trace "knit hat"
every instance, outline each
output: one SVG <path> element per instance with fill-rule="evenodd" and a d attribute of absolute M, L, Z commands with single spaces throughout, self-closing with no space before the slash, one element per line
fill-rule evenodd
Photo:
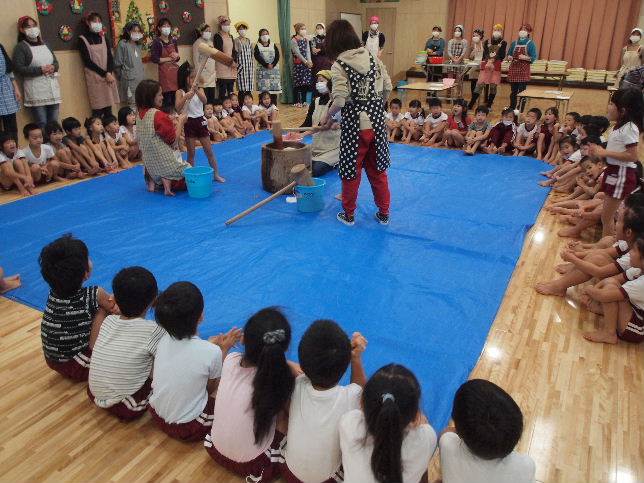
<path fill-rule="evenodd" d="M 499 23 L 498 23 L 493 26 L 493 30 L 496 30 L 503 31 L 504 29 L 503 25 Z"/>
<path fill-rule="evenodd" d="M 296 33 L 299 33 L 299 31 L 303 26 L 304 28 L 305 24 L 300 22 L 294 24 L 294 28 Z"/>
<path fill-rule="evenodd" d="M 369 23 L 370 25 L 376 23 L 380 24 L 380 20 L 378 16 L 372 16 L 369 21 Z"/>
<path fill-rule="evenodd" d="M 248 29 L 248 23 L 244 21 L 240 21 L 236 23 L 233 25 L 238 32 L 241 28 Z"/>
<path fill-rule="evenodd" d="M 227 16 L 223 15 L 219 15 L 217 19 L 219 25 L 222 25 L 227 22 L 230 22 L 230 20 Z"/>
<path fill-rule="evenodd" d="M 332 74 L 333 73 L 329 70 L 320 70 L 317 74 L 317 76 L 321 76 L 328 80 L 331 80 Z"/>

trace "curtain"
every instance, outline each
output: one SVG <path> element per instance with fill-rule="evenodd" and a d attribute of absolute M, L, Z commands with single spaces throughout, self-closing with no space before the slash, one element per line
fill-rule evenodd
<path fill-rule="evenodd" d="M 497 23 L 504 25 L 504 37 L 509 43 L 518 37 L 518 30 L 523 22 L 529 23 L 533 28 L 532 37 L 537 46 L 540 59 L 568 61 L 568 67 L 580 67 L 588 69 L 617 70 L 621 64 L 622 50 L 632 29 L 636 26 L 642 0 L 453 0 L 449 3 L 448 26 L 446 37 L 450 37 L 454 25 L 463 24 L 468 39 L 473 29 L 479 27 L 485 29 L 485 38 L 490 38 L 493 25 Z"/>
<path fill-rule="evenodd" d="M 293 94 L 292 75 L 293 62 L 291 52 L 291 9 L 290 0 L 278 0 L 278 22 L 280 42 L 282 49 L 282 68 L 281 72 L 282 90 L 281 102 L 291 104 L 294 102 Z"/>

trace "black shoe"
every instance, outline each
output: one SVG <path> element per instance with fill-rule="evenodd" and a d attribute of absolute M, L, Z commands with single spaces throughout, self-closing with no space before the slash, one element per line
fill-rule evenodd
<path fill-rule="evenodd" d="M 339 212 L 336 217 L 340 222 L 348 226 L 352 226 L 356 223 L 355 222 L 354 216 L 350 215 L 348 215 L 344 212 Z"/>
<path fill-rule="evenodd" d="M 473 108 L 476 104 L 479 98 L 479 94 L 475 93 L 474 93 L 470 102 L 468 105 L 468 110 L 472 110 Z"/>
<path fill-rule="evenodd" d="M 390 219 L 389 215 L 382 214 L 382 213 L 378 211 L 375 215 L 376 220 L 382 225 L 388 225 L 389 223 L 389 219 Z"/>

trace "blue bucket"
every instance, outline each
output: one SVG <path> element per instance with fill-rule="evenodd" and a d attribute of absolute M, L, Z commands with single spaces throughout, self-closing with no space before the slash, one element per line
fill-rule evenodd
<path fill-rule="evenodd" d="M 306 102 L 309 104 L 311 104 L 313 99 L 313 95 L 312 91 L 308 91 L 306 95 Z"/>
<path fill-rule="evenodd" d="M 185 178 L 189 196 L 193 198 L 206 198 L 210 196 L 212 192 L 213 170 L 211 167 L 192 167 L 184 170 L 184 176 Z"/>
<path fill-rule="evenodd" d="M 324 199 L 325 188 L 326 184 L 325 180 L 318 178 L 312 178 L 315 185 L 313 186 L 306 186 L 298 185 L 295 190 L 297 201 L 298 212 L 317 212 L 323 210 L 325 204 Z"/>

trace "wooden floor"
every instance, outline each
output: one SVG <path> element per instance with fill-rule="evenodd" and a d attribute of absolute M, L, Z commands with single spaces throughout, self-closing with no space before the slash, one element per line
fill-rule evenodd
<path fill-rule="evenodd" d="M 522 408 L 525 416 L 525 431 L 518 449 L 531 455 L 537 464 L 537 480 L 542 482 L 575 483 L 644 483 L 644 345 L 635 346 L 623 343 L 613 346 L 591 344 L 581 337 L 581 332 L 597 322 L 597 317 L 578 307 L 576 291 L 571 291 L 566 299 L 538 295 L 532 288 L 536 281 L 551 278 L 563 241 L 555 235 L 560 226 L 553 216 L 542 212 L 527 238 L 522 254 L 472 377 L 487 378 L 508 390 Z M 84 385 L 72 384 L 46 368 L 43 360 L 40 343 L 40 312 L 0 297 L 0 482 L 32 481 L 214 481 L 224 483 L 242 481 L 214 465 L 199 443 L 185 444 L 172 440 L 156 429 L 147 414 L 140 422 L 122 424 L 88 402 Z M 570 108 L 583 113 L 603 113 L 608 98 L 600 91 L 578 91 Z M 305 113 L 288 108 L 283 110 L 285 124 L 293 126 Z M 436 455 L 431 465 L 431 477 L 440 477 Z M 12 201 L 15 197 L 3 193 L 0 203 Z M 506 101 L 507 92 L 502 90 L 501 102 Z"/>

